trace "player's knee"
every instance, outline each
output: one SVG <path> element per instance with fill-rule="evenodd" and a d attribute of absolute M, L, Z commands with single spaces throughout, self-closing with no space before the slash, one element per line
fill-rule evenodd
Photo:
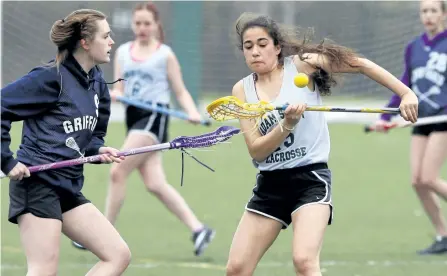
<path fill-rule="evenodd" d="M 417 178 L 413 178 L 412 180 L 412 184 L 413 188 L 417 190 L 419 189 L 423 189 L 424 187 L 422 183 L 420 178 L 419 177 Z"/>
<path fill-rule="evenodd" d="M 117 270 L 122 271 L 124 271 L 129 265 L 131 261 L 131 252 L 128 246 L 124 241 L 120 246 L 114 249 L 109 261 L 110 262 L 115 266 Z"/>
<path fill-rule="evenodd" d="M 419 174 L 415 174 L 411 176 L 411 182 L 413 187 L 416 188 L 420 186 L 421 184 L 421 179 Z"/>
<path fill-rule="evenodd" d="M 167 191 L 167 186 L 169 185 L 166 180 L 166 179 L 163 174 L 159 173 L 156 169 L 151 171 L 146 171 L 142 172 L 143 177 L 145 186 L 146 186 L 147 191 L 155 195 L 156 196 L 162 195 L 163 193 Z"/>
<path fill-rule="evenodd" d="M 425 187 L 429 187 L 433 186 L 436 182 L 437 181 L 437 177 L 432 175 L 426 175 L 422 174 L 421 179 L 421 185 Z"/>
<path fill-rule="evenodd" d="M 304 253 L 295 253 L 293 257 L 293 263 L 297 274 L 300 275 L 306 276 L 307 275 L 314 275 L 314 273 L 319 271 L 319 265 L 317 256 L 312 256 L 308 254 Z"/>
<path fill-rule="evenodd" d="M 58 269 L 59 253 L 57 252 L 51 252 L 53 253 L 46 251 L 44 255 L 44 256 L 39 257 L 40 261 L 36 262 L 32 261 L 28 263 L 28 271 L 27 275 L 40 276 L 40 275 L 45 276 L 50 276 L 57 275 Z"/>
<path fill-rule="evenodd" d="M 157 181 L 151 181 L 153 182 L 146 183 L 146 187 L 148 191 L 149 192 L 157 196 L 157 195 L 161 195 L 162 193 L 163 188 L 163 184 Z"/>
<path fill-rule="evenodd" d="M 125 173 L 119 166 L 113 165 L 110 171 L 110 179 L 113 184 L 119 184 L 123 183 L 126 179 L 126 175 Z"/>
<path fill-rule="evenodd" d="M 118 262 L 126 267 L 130 264 L 131 258 L 131 252 L 128 246 L 124 241 L 117 251 L 117 254 L 116 252 Z"/>
<path fill-rule="evenodd" d="M 58 261 L 56 260 L 57 261 L 52 261 L 47 263 L 37 264 L 32 264 L 28 265 L 28 270 L 27 275 L 34 276 L 56 276 L 58 273 Z"/>
<path fill-rule="evenodd" d="M 226 276 L 235 276 L 250 275 L 249 272 L 249 268 L 243 263 L 247 263 L 239 259 L 238 260 L 234 259 L 230 259 L 227 264 L 226 269 Z"/>

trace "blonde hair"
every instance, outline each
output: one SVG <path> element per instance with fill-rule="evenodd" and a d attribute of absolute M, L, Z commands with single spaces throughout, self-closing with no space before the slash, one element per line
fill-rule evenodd
<path fill-rule="evenodd" d="M 82 39 L 93 40 L 97 30 L 97 26 L 96 21 L 103 20 L 107 18 L 104 14 L 98 11 L 90 9 L 81 9 L 73 12 L 63 19 L 55 21 L 50 31 L 50 39 L 57 47 L 57 54 L 53 65 L 59 66 L 67 57 L 69 54 L 74 52 L 78 47 L 79 41 Z"/>

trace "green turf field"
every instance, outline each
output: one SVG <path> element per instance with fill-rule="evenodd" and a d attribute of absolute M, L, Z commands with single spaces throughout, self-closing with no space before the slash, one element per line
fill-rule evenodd
<path fill-rule="evenodd" d="M 419 257 L 413 252 L 430 244 L 433 231 L 418 202 L 409 184 L 409 130 L 398 130 L 388 135 L 363 134 L 359 125 L 330 125 L 332 148 L 330 163 L 333 173 L 333 201 L 335 205 L 334 224 L 328 228 L 321 259 L 323 275 L 336 276 L 435 276 L 447 275 L 447 255 L 436 257 Z M 177 151 L 164 152 L 164 161 L 169 181 L 186 199 L 200 219 L 218 230 L 216 238 L 201 258 L 194 257 L 189 232 L 155 197 L 147 193 L 138 175 L 134 173 L 129 180 L 127 198 L 117 224 L 118 229 L 131 248 L 133 256 L 132 262 L 125 275 L 157 275 L 206 276 L 223 275 L 231 240 L 246 202 L 250 198 L 256 171 L 252 166 L 241 135 L 232 139 L 232 144 L 219 145 L 211 151 L 194 152 L 198 158 L 217 170 L 213 173 L 202 167 L 190 158 L 186 158 L 185 186 L 180 187 L 181 154 Z M 21 249 L 16 225 L 7 222 L 8 206 L 8 182 L 3 180 L 2 191 L 1 257 L 2 261 L 2 275 L 25 275 L 26 260 Z M 291 229 L 283 232 L 261 262 L 255 274 L 261 276 L 294 275 L 291 260 Z M 92 254 L 73 248 L 67 238 L 63 236 L 59 275 L 84 275 L 97 259 Z M 104 205 L 109 165 L 86 165 L 86 180 L 84 194 L 102 210 Z M 178 135 L 195 135 L 210 129 L 175 122 L 171 126 L 170 132 L 171 138 Z M 124 126 L 116 123 L 110 125 L 107 143 L 111 146 L 120 147 L 124 137 Z M 16 124 L 13 129 L 14 150 L 17 146 L 20 127 Z M 443 176 L 447 178 L 447 167 L 443 168 Z"/>

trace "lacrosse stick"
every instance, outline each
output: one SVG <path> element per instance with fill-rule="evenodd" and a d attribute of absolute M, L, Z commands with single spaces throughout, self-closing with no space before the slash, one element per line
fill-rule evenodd
<path fill-rule="evenodd" d="M 180 111 L 170 109 L 161 107 L 156 105 L 147 104 L 139 101 L 120 96 L 117 96 L 116 99 L 121 102 L 125 104 L 134 106 L 142 109 L 149 110 L 174 117 L 185 120 L 189 120 L 189 116 L 185 113 Z M 210 126 L 211 122 L 207 120 L 203 120 L 199 123 L 205 126 Z"/>
<path fill-rule="evenodd" d="M 275 110 L 284 110 L 287 108 L 288 104 L 280 106 L 275 106 L 265 101 L 261 101 L 257 103 L 245 103 L 233 96 L 228 96 L 217 99 L 207 106 L 207 111 L 211 117 L 217 121 L 223 121 L 235 119 L 249 119 L 260 118 L 267 112 Z M 400 114 L 400 110 L 397 108 L 349 108 L 341 107 L 319 106 L 307 106 L 306 111 L 342 112 L 369 113 L 379 113 Z"/>
<path fill-rule="evenodd" d="M 390 123 L 389 125 L 385 125 L 384 128 L 386 130 L 398 128 L 412 127 L 417 126 L 433 124 L 447 122 L 447 115 L 441 115 L 437 116 L 434 116 L 418 119 L 416 123 L 413 123 L 405 121 L 401 121 Z M 373 125 L 368 125 L 364 127 L 364 132 L 368 133 L 376 130 Z"/>
<path fill-rule="evenodd" d="M 197 136 L 180 136 L 172 140 L 172 141 L 160 144 L 137 148 L 122 151 L 118 153 L 118 157 L 123 156 L 127 156 L 151 152 L 163 150 L 180 149 L 183 151 L 185 149 L 189 149 L 209 147 L 226 141 L 234 135 L 239 133 L 240 129 L 230 126 L 221 126 L 213 132 L 207 133 Z M 73 166 L 89 163 L 93 163 L 101 161 L 101 155 L 95 155 L 93 156 L 83 157 L 75 159 L 28 167 L 30 173 L 38 172 L 47 170 Z M 5 176 L 2 172 L 0 178 L 4 178 Z"/>
<path fill-rule="evenodd" d="M 74 139 L 73 137 L 70 137 L 66 139 L 66 146 L 76 151 L 80 154 L 81 157 L 84 157 L 84 154 L 82 154 L 78 145 Z"/>

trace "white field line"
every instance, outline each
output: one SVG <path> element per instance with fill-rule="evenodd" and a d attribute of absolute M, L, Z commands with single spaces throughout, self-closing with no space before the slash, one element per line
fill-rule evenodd
<path fill-rule="evenodd" d="M 411 266 L 428 265 L 447 266 L 447 260 L 422 260 L 418 261 L 400 260 L 389 261 L 385 260 L 353 261 L 337 261 L 321 261 L 321 267 L 323 268 L 338 267 L 351 267 L 355 266 L 362 267 L 402 267 Z M 144 262 L 144 260 L 140 260 L 135 264 L 130 264 L 128 268 L 151 269 L 161 267 L 178 267 L 199 269 L 218 270 L 225 271 L 225 265 L 221 264 L 215 264 L 203 262 L 178 262 L 154 261 Z M 266 268 L 289 267 L 293 266 L 292 262 L 261 262 L 258 266 Z M 88 268 L 93 267 L 94 263 L 63 263 L 58 266 L 61 268 Z M 0 269 L 3 271 L 18 270 L 22 270 L 26 269 L 26 265 L 2 264 Z"/>

